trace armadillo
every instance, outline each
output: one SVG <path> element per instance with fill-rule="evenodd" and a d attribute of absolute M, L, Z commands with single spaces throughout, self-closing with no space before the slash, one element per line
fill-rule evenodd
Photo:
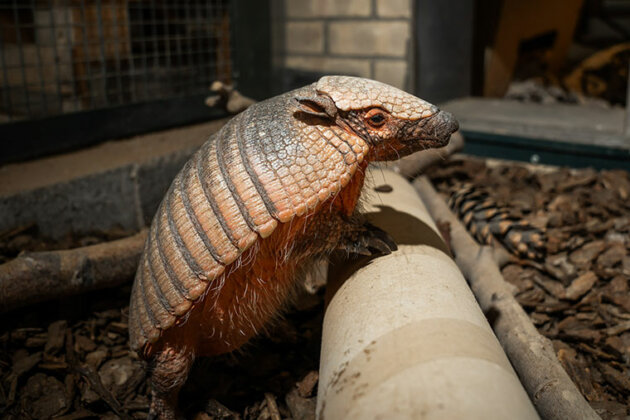
<path fill-rule="evenodd" d="M 458 126 L 452 115 L 410 94 L 377 81 L 347 76 L 325 76 L 315 83 L 255 104 L 232 119 L 194 154 L 175 178 L 155 215 L 140 261 L 132 290 L 129 314 L 130 346 L 150 362 L 152 391 L 150 418 L 174 418 L 179 390 L 184 383 L 195 358 L 226 353 L 237 349 L 262 330 L 284 307 L 295 286 L 298 271 L 313 259 L 339 249 L 361 254 L 383 254 L 397 248 L 386 233 L 364 222 L 356 210 L 368 162 L 394 160 L 419 150 L 444 146 Z"/>

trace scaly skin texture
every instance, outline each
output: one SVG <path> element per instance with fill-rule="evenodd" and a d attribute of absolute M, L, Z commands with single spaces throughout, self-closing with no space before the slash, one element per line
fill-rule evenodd
<path fill-rule="evenodd" d="M 363 223 L 355 211 L 364 179 L 365 169 L 370 161 L 395 159 L 418 150 L 445 145 L 457 125 L 452 116 L 423 101 L 397 89 L 371 80 L 341 76 L 326 76 L 316 83 L 254 105 L 237 116 L 200 148 L 175 178 L 154 218 L 132 290 L 129 321 L 131 347 L 152 363 L 152 392 L 151 417 L 174 418 L 177 396 L 196 357 L 217 355 L 235 350 L 261 331 L 284 307 L 294 287 L 297 271 L 311 260 L 337 249 L 360 253 L 387 252 L 396 247 L 385 234 Z"/>

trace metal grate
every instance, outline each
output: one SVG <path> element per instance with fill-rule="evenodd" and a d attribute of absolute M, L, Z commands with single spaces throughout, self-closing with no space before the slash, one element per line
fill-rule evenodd
<path fill-rule="evenodd" d="M 0 0 L 0 122 L 21 120 L 185 96 L 206 92 L 211 82 L 217 79 L 232 84 L 232 77 L 229 0 L 206 1 L 190 0 L 179 2 L 160 0 Z"/>

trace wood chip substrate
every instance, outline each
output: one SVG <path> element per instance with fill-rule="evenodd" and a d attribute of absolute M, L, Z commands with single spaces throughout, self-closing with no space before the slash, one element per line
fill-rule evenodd
<path fill-rule="evenodd" d="M 464 184 L 471 184 L 488 194 L 515 219 L 525 220 L 545 232 L 544 256 L 541 261 L 513 258 L 502 269 L 503 276 L 514 288 L 514 294 L 541 333 L 551 340 L 561 363 L 593 408 L 605 419 L 626 418 L 630 410 L 630 173 L 622 170 L 600 171 L 589 169 L 571 170 L 458 157 L 430 170 L 428 174 L 436 189 L 447 199 Z"/>

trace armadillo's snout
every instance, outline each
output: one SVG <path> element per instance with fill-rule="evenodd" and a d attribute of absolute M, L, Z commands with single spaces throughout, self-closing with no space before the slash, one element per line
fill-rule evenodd
<path fill-rule="evenodd" d="M 452 114 L 446 111 L 441 110 L 432 116 L 431 116 L 423 128 L 424 133 L 427 139 L 435 141 L 434 147 L 441 147 L 447 144 L 452 134 L 459 129 L 459 124 Z"/>
<path fill-rule="evenodd" d="M 398 155 L 403 156 L 421 150 L 425 150 L 431 148 L 439 148 L 447 145 L 452 134 L 459 129 L 459 124 L 452 114 L 448 112 L 436 109 L 434 113 L 430 116 L 405 123 L 400 133 L 399 139 L 405 146 L 402 150 L 398 150 Z"/>

